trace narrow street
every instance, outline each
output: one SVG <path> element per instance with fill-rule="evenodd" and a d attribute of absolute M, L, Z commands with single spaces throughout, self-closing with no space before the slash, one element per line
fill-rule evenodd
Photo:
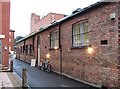
<path fill-rule="evenodd" d="M 24 62 L 14 59 L 12 59 L 14 62 L 14 70 L 21 78 L 22 72 L 22 68 L 27 68 L 28 70 L 28 82 L 30 87 L 81 87 L 80 89 L 86 88 L 91 89 L 97 89 L 95 88 L 94 88 L 90 86 L 84 84 L 73 80 L 65 77 L 63 76 L 61 76 L 57 74 L 52 72 L 50 73 L 44 72 L 40 70 L 36 67 L 32 67 L 28 64 Z"/>

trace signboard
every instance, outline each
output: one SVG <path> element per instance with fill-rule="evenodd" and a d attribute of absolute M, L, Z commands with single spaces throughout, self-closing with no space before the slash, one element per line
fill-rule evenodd
<path fill-rule="evenodd" d="M 0 39 L 5 38 L 5 35 L 0 35 Z"/>
<path fill-rule="evenodd" d="M 31 66 L 35 66 L 36 62 L 36 59 L 31 59 Z"/>

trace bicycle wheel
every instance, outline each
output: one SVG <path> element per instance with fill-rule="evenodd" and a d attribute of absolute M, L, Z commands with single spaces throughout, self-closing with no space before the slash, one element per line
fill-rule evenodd
<path fill-rule="evenodd" d="M 47 70 L 45 71 L 50 72 L 51 72 L 51 65 L 49 64 L 48 63 Z"/>
<path fill-rule="evenodd" d="M 46 65 L 42 64 L 41 69 L 43 72 L 45 70 L 45 66 Z"/>

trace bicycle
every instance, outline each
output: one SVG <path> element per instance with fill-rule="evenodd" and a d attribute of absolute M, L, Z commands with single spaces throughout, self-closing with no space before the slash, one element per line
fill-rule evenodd
<path fill-rule="evenodd" d="M 50 61 L 47 61 L 45 58 L 44 63 L 43 61 L 40 68 L 42 71 L 51 72 L 51 68 Z"/>

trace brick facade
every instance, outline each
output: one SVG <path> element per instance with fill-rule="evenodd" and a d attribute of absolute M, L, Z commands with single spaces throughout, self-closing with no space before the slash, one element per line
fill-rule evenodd
<path fill-rule="evenodd" d="M 8 66 L 9 62 L 9 38 L 10 24 L 10 1 L 9 0 L 3 1 L 5 0 L 1 0 L 0 3 L 0 35 L 5 35 L 5 37 L 6 38 L 2 39 L 2 64 L 6 66 Z"/>
<path fill-rule="evenodd" d="M 118 66 L 119 62 L 119 51 L 120 43 L 119 45 L 120 38 L 119 33 L 120 33 L 119 29 L 120 21 L 119 23 L 120 17 L 119 9 L 120 7 L 120 3 L 102 3 L 91 6 L 90 8 L 86 8 L 86 11 L 83 11 L 78 14 L 72 16 L 67 19 L 61 21 L 57 24 L 54 24 L 43 30 L 36 33 L 28 38 L 22 40 L 17 43 L 17 48 L 20 48 L 20 46 L 23 46 L 25 40 L 25 45 L 28 45 L 32 40 L 34 36 L 34 58 L 38 59 L 38 54 L 37 49 L 38 45 L 38 35 L 40 39 L 40 59 L 46 58 L 46 54 L 49 53 L 50 55 L 50 59 L 49 59 L 52 66 L 52 70 L 56 72 L 60 73 L 61 65 L 60 66 L 61 60 L 60 62 L 61 57 L 59 56 L 62 56 L 62 74 L 66 76 L 68 76 L 79 81 L 83 81 L 90 84 L 98 85 L 102 85 L 108 87 L 118 87 L 120 82 L 118 78 L 119 76 L 119 70 Z M 72 46 L 73 42 L 73 36 L 72 34 L 73 24 L 86 20 L 89 21 L 88 22 L 88 28 L 89 46 L 91 46 L 94 50 L 93 54 L 89 54 L 87 50 L 88 46 L 84 47 L 77 48 Z M 59 34 L 59 49 L 55 50 L 50 48 L 50 36 L 51 32 L 56 31 L 58 30 Z M 24 59 L 24 61 L 28 62 L 28 60 L 32 57 L 28 56 L 27 58 L 23 57 L 21 55 L 17 50 L 17 56 L 19 56 L 20 54 L 21 58 L 17 57 L 19 59 Z M 110 14 L 113 14 L 111 13 L 115 13 L 115 17 L 114 19 L 110 19 Z M 102 44 L 105 40 L 107 44 Z M 60 52 L 60 47 L 62 51 Z M 62 52 L 62 55 L 59 54 Z"/>
<path fill-rule="evenodd" d="M 72 19 L 67 22 L 67 21 L 61 25 L 61 38 L 62 38 L 61 40 L 63 52 L 63 73 L 70 75 L 75 78 L 82 80 L 87 81 L 94 84 L 101 84 L 105 86 L 111 86 L 109 87 L 116 86 L 117 86 L 117 81 L 118 73 L 117 75 L 118 70 L 116 65 L 118 60 L 118 31 L 117 33 L 118 29 L 117 15 L 115 20 L 110 20 L 109 18 L 110 14 L 114 12 L 117 14 L 117 10 L 116 12 L 117 6 L 118 4 L 110 4 L 102 6 L 101 6 L 98 8 L 94 9 L 90 12 L 88 12 L 78 16 L 75 17 L 77 18 Z M 87 19 L 89 24 L 88 28 L 90 32 L 89 33 L 89 44 L 94 48 L 95 52 L 93 55 L 88 54 L 86 51 L 88 49 L 78 49 L 72 48 L 72 34 L 69 33 L 72 33 L 72 24 L 85 19 Z M 108 44 L 106 45 L 101 45 L 101 40 L 108 40 Z M 101 57 L 101 59 L 94 59 L 95 55 L 97 57 Z"/>

